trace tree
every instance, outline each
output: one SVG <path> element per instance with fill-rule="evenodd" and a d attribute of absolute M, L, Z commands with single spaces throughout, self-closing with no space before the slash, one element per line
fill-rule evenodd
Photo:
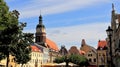
<path fill-rule="evenodd" d="M 64 61 L 64 57 L 58 57 L 56 58 L 55 58 L 54 62 L 59 63 L 65 62 Z"/>
<path fill-rule="evenodd" d="M 89 65 L 87 58 L 86 58 L 83 56 L 75 54 L 72 54 L 68 56 L 64 56 L 55 58 L 54 62 L 59 63 L 66 62 L 66 67 L 68 67 L 69 63 L 70 62 L 71 62 L 80 66 L 85 66 Z"/>
<path fill-rule="evenodd" d="M 22 33 L 22 31 L 19 33 L 18 39 L 17 37 L 18 41 L 18 45 L 17 43 L 16 48 L 15 50 L 14 47 L 12 51 L 14 52 L 15 60 L 18 64 L 22 64 L 21 67 L 23 66 L 23 64 L 27 63 L 31 58 L 31 54 L 30 56 L 31 50 L 30 43 L 33 43 L 32 38 L 33 40 L 33 34 L 31 33 Z M 21 23 L 20 28 L 20 30 L 22 30 L 24 29 L 22 28 L 26 26 L 26 23 Z"/>
<path fill-rule="evenodd" d="M 0 39 L 0 52 L 2 55 L 1 59 L 7 57 L 7 61 L 6 66 L 8 66 L 8 63 L 9 55 L 11 52 L 9 48 L 11 48 L 11 43 L 12 45 L 14 41 L 16 36 L 17 36 L 18 32 L 18 28 L 19 29 L 17 25 L 18 25 L 18 20 L 15 16 L 14 12 L 9 12 L 9 8 L 8 7 L 4 1 L 5 0 L 0 0 L 0 36 L 1 34 Z"/>
<path fill-rule="evenodd" d="M 68 63 L 70 62 L 69 59 L 69 57 L 65 56 L 61 56 L 63 57 L 59 57 L 55 58 L 54 62 L 57 63 L 67 62 L 66 63 L 66 67 L 68 67 Z"/>
<path fill-rule="evenodd" d="M 70 58 L 69 56 L 71 62 L 76 64 L 80 66 L 85 66 L 89 65 L 87 58 L 81 55 L 73 54 L 71 56 L 70 54 Z"/>
<path fill-rule="evenodd" d="M 22 64 L 22 65 L 28 62 L 31 58 L 30 53 L 31 53 L 31 49 L 29 41 L 30 42 L 32 42 L 28 40 L 34 36 L 30 33 L 26 33 L 22 36 L 21 37 L 25 39 L 20 39 L 19 45 L 18 43 L 17 45 L 17 49 L 15 51 L 15 60 L 18 64 Z M 23 51 L 23 49 L 24 49 L 24 50 Z"/>
<path fill-rule="evenodd" d="M 7 22 L 8 24 L 7 20 L 8 22 L 8 12 L 9 8 L 8 7 L 4 1 L 5 0 L 0 0 L 0 31 L 5 29 L 6 27 Z"/>
<path fill-rule="evenodd" d="M 15 56 L 15 60 L 16 62 L 24 64 L 25 63 L 29 61 L 30 59 L 30 54 L 31 50 L 30 47 L 30 43 L 32 42 L 31 38 L 32 40 L 32 34 L 28 33 L 26 34 L 22 32 L 23 29 L 26 25 L 26 23 L 22 23 L 20 24 L 18 20 L 19 16 L 19 12 L 15 10 L 11 12 L 10 12 L 8 7 L 4 1 L 5 0 L 0 0 L 0 60 L 6 58 L 7 58 L 6 67 L 8 67 L 9 57 L 9 55 L 11 55 Z M 24 57 L 23 56 L 24 54 Z M 24 62 L 23 60 L 24 59 Z"/>

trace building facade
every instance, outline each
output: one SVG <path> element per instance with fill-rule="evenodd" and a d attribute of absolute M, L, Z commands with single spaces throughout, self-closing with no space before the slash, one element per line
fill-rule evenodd
<path fill-rule="evenodd" d="M 35 46 L 36 46 L 41 50 L 42 54 L 43 55 L 41 64 L 44 65 L 42 64 L 48 63 L 49 55 L 49 48 L 47 48 L 36 43 L 32 44 Z"/>
<path fill-rule="evenodd" d="M 97 66 L 100 67 L 107 67 L 108 66 L 107 61 L 107 42 L 104 40 L 100 40 L 98 41 L 97 54 Z"/>
<path fill-rule="evenodd" d="M 116 66 L 114 67 L 120 67 L 120 14 L 116 13 L 114 8 L 114 4 L 112 4 L 112 8 L 111 17 L 111 28 L 113 31 L 111 39 L 112 47 L 111 51 L 112 49 L 112 60 L 110 60 L 114 62 L 112 63 Z M 109 38 L 107 38 L 108 46 L 110 47 L 110 42 Z M 110 48 L 108 48 L 108 50 L 109 52 Z M 109 57 L 108 60 L 109 62 Z"/>
<path fill-rule="evenodd" d="M 25 67 L 42 67 L 43 59 L 43 51 L 41 49 L 34 45 L 31 45 L 32 52 L 31 53 L 31 60 L 22 66 Z M 21 65 L 20 64 L 20 66 L 21 66 Z"/>
<path fill-rule="evenodd" d="M 19 64 L 16 63 L 14 59 L 15 59 L 15 57 L 11 55 L 9 55 L 9 60 L 8 67 L 19 67 Z M 0 61 L 0 67 L 6 67 L 6 65 L 7 59 L 4 59 Z"/>
<path fill-rule="evenodd" d="M 95 48 L 90 46 L 86 44 L 85 40 L 83 38 L 80 49 L 85 57 L 87 58 L 91 66 L 95 66 L 96 67 L 97 65 L 97 52 Z"/>

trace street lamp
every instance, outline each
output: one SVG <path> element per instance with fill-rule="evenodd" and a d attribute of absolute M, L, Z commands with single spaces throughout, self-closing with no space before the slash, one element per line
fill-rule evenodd
<path fill-rule="evenodd" d="M 108 28 L 106 31 L 109 38 L 110 51 L 110 57 L 111 55 L 110 60 L 111 60 L 110 65 L 112 67 L 113 65 L 113 64 L 112 60 L 113 62 L 112 57 L 112 43 L 111 39 L 113 31 L 109 25 Z"/>
<path fill-rule="evenodd" d="M 109 25 L 107 30 L 106 30 L 108 37 L 112 36 L 113 31 Z"/>

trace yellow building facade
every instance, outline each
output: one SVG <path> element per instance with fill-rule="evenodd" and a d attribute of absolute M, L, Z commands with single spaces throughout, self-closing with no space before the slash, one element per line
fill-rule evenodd
<path fill-rule="evenodd" d="M 27 63 L 22 66 L 25 67 L 42 67 L 43 59 L 43 54 L 42 50 L 40 50 L 37 46 L 33 45 L 31 45 L 32 50 L 31 55 L 31 60 Z M 21 65 L 20 64 L 20 66 L 21 66 Z"/>
<path fill-rule="evenodd" d="M 9 60 L 8 67 L 19 67 L 19 63 L 18 65 L 14 60 L 14 57 L 15 56 L 9 55 Z M 4 59 L 0 61 L 0 67 L 6 67 L 6 65 L 7 59 Z"/>

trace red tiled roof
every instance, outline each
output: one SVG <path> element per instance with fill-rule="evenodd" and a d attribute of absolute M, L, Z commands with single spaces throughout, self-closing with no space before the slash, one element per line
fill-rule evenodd
<path fill-rule="evenodd" d="M 31 47 L 32 51 L 37 52 L 42 52 L 37 46 L 33 45 L 31 45 Z"/>
<path fill-rule="evenodd" d="M 54 42 L 47 38 L 46 37 L 46 42 L 48 47 L 54 50 L 58 51 L 59 50 L 57 46 Z"/>
<path fill-rule="evenodd" d="M 107 46 L 107 42 L 104 40 L 99 40 L 98 45 L 98 47 L 102 47 L 102 48 L 106 46 Z"/>

